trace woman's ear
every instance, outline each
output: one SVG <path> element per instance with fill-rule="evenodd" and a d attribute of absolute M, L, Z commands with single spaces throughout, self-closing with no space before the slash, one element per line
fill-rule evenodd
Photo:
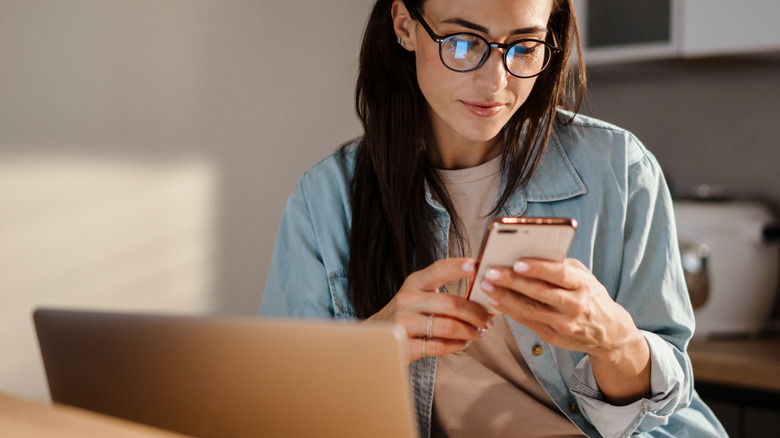
<path fill-rule="evenodd" d="M 416 47 L 416 34 L 412 31 L 416 23 L 412 20 L 408 11 L 402 0 L 394 0 L 391 9 L 391 13 L 393 21 L 393 25 L 395 33 L 398 39 L 398 43 L 408 51 L 414 51 Z"/>

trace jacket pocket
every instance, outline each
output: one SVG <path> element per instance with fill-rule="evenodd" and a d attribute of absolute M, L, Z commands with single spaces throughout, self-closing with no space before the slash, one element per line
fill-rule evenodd
<path fill-rule="evenodd" d="M 334 308 L 335 317 L 338 319 L 355 319 L 356 317 L 353 305 L 349 299 L 347 293 L 347 273 L 343 270 L 328 273 L 329 287 Z"/>

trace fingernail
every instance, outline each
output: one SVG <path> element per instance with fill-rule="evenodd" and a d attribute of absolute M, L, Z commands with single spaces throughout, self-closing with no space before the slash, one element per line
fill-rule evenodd
<path fill-rule="evenodd" d="M 491 268 L 486 272 L 485 277 L 486 278 L 491 280 L 495 280 L 499 279 L 501 275 L 499 271 L 495 268 Z"/>
<path fill-rule="evenodd" d="M 493 327 L 494 324 L 493 319 L 491 314 L 491 318 L 488 318 L 487 322 L 486 320 L 486 326 L 488 330 Z"/>
<path fill-rule="evenodd" d="M 488 330 L 486 329 L 480 328 L 478 329 L 479 335 L 480 337 L 484 337 L 486 334 L 487 336 Z"/>
<path fill-rule="evenodd" d="M 514 263 L 513 269 L 514 271 L 519 273 L 528 271 L 529 267 L 529 266 L 526 262 L 518 261 Z"/>
<path fill-rule="evenodd" d="M 473 272 L 473 271 L 475 267 L 475 263 L 472 261 L 466 261 L 462 266 L 462 270 L 465 272 Z"/>
<path fill-rule="evenodd" d="M 488 301 L 489 304 L 494 307 L 497 307 L 499 304 L 495 299 L 491 298 L 489 298 Z"/>
<path fill-rule="evenodd" d="M 494 290 L 494 286 L 490 283 L 486 281 L 482 281 L 480 284 L 480 286 L 482 290 L 487 292 L 491 292 Z"/>
<path fill-rule="evenodd" d="M 469 347 L 472 343 L 472 341 L 469 341 L 465 344 L 464 349 Z"/>

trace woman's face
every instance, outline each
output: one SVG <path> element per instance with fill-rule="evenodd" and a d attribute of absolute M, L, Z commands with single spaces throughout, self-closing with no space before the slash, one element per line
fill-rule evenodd
<path fill-rule="evenodd" d="M 434 42 L 420 23 L 411 19 L 408 24 L 408 40 L 404 37 L 404 47 L 415 52 L 418 83 L 428 104 L 433 131 L 439 147 L 462 147 L 477 144 L 495 144 L 494 140 L 511 117 L 526 100 L 537 78 L 517 78 L 506 71 L 502 60 L 503 50 L 493 48 L 488 60 L 478 69 L 467 73 L 455 72 L 446 68 L 439 58 L 439 45 Z M 551 13 L 553 0 L 427 0 L 420 12 L 436 34 L 445 35 L 461 32 L 477 33 L 491 42 L 508 43 L 525 38 L 545 40 L 547 33 L 547 23 Z"/>

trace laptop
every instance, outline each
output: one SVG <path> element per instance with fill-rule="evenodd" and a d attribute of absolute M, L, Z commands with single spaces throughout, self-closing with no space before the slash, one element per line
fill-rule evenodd
<path fill-rule="evenodd" d="M 403 329 L 389 325 L 365 325 L 318 320 L 289 320 L 120 313 L 56 309 L 39 309 L 34 312 L 34 320 L 51 396 L 54 401 L 198 437 L 417 437 L 408 373 Z"/>

